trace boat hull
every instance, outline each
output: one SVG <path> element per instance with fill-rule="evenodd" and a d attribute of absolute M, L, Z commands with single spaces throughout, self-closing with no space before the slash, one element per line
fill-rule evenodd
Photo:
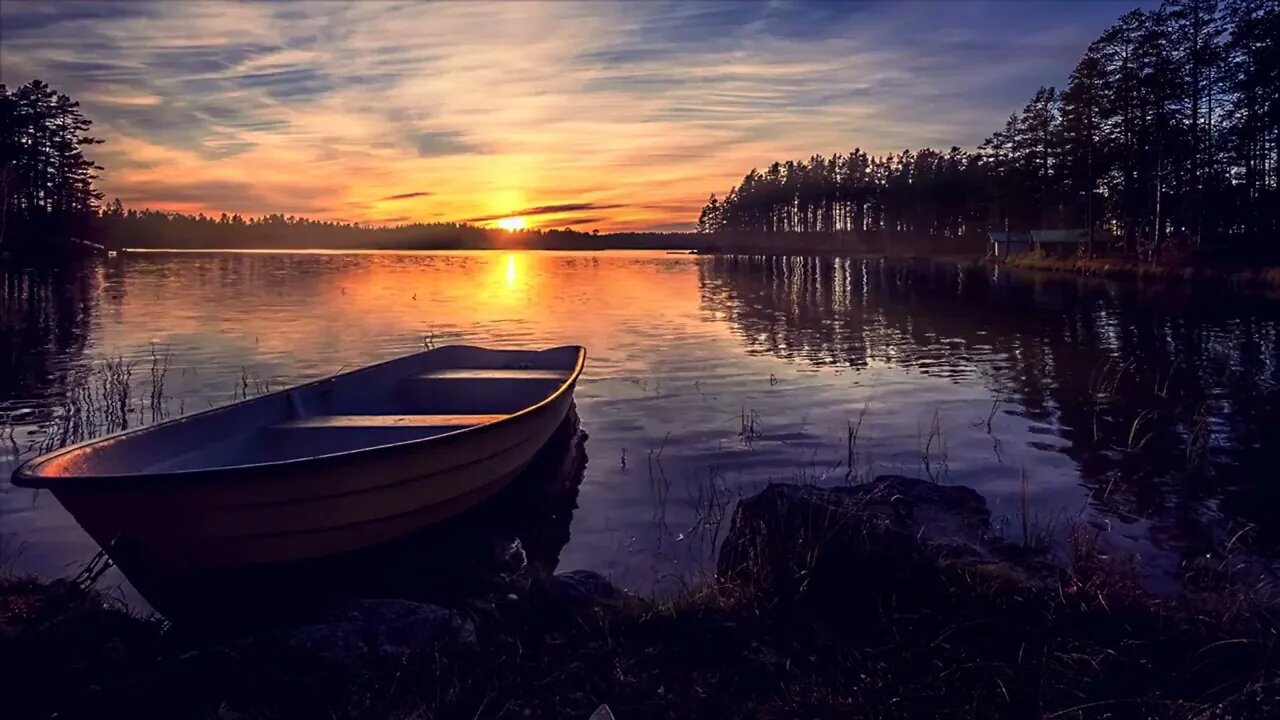
<path fill-rule="evenodd" d="M 291 469 L 234 468 L 202 477 L 196 487 L 185 481 L 174 490 L 140 489 L 135 491 L 88 488 L 53 489 L 53 493 L 97 543 L 122 566 L 141 562 L 154 569 L 177 570 L 295 562 L 353 551 L 389 541 L 462 513 L 500 491 L 526 466 L 567 415 L 573 397 L 567 393 L 534 412 L 504 423 L 493 431 L 444 443 L 425 443 L 374 449 L 327 464 Z M 275 486 L 301 483 L 327 489 L 324 494 L 291 500 L 274 500 Z"/>
<path fill-rule="evenodd" d="M 428 523 L 415 532 L 357 550 L 303 561 L 183 570 L 156 568 L 127 553 L 118 554 L 131 584 L 153 609 L 162 613 L 186 632 L 241 633 L 246 627 L 271 625 L 277 619 L 295 620 L 348 599 L 366 597 L 394 597 L 451 606 L 488 591 L 496 575 L 513 569 L 512 561 L 552 573 L 568 539 L 579 486 L 586 466 L 585 434 L 580 430 L 576 413 L 571 407 L 567 418 L 524 470 L 491 498 L 470 496 L 464 500 L 471 507 L 450 518 Z M 518 558 L 512 559 L 512 548 L 519 548 Z"/>
<path fill-rule="evenodd" d="M 527 466 L 569 414 L 584 355 L 580 347 L 542 351 L 494 351 L 456 346 L 394 361 L 178 421 L 74 447 L 36 460 L 15 473 L 15 483 L 47 488 L 125 572 L 141 567 L 162 574 L 305 562 L 353 552 L 390 542 L 465 512 L 499 492 Z M 129 456 L 130 443 L 163 449 L 166 439 L 191 444 L 193 435 L 215 447 L 242 422 L 257 419 L 270 431 L 299 405 L 363 403 L 362 381 L 374 387 L 392 388 L 399 373 L 456 357 L 497 364 L 516 361 L 522 369 L 534 362 L 554 362 L 564 374 L 541 399 L 517 411 L 457 432 L 286 461 L 213 467 L 193 472 L 181 468 L 120 475 L 56 475 L 57 470 L 95 462 L 94 457 Z M 458 393 L 457 403 L 473 393 L 467 386 Z M 272 445 L 276 436 L 268 435 L 258 445 Z M 473 386 L 478 399 L 484 388 Z"/>

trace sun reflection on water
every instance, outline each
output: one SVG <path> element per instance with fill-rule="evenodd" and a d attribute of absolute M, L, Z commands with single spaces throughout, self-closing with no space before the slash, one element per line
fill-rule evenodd
<path fill-rule="evenodd" d="M 508 254 L 504 256 L 505 274 L 505 278 L 508 289 L 514 288 L 519 276 L 517 259 L 515 254 Z"/>

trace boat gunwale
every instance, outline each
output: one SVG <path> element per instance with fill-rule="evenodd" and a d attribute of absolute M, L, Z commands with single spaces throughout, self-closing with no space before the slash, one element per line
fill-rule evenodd
<path fill-rule="evenodd" d="M 294 469 L 394 448 L 401 448 L 443 441 L 515 421 L 559 400 L 576 382 L 585 366 L 586 348 L 579 345 L 563 345 L 545 348 L 532 352 L 545 353 L 572 348 L 576 350 L 577 359 L 570 373 L 556 389 L 538 402 L 486 423 L 462 428 L 437 435 L 305 457 L 246 464 L 156 472 L 140 472 L 53 476 L 37 474 L 34 470 L 61 456 L 106 441 L 114 441 L 160 428 L 194 421 L 241 405 L 263 401 L 307 388 L 317 387 L 342 378 L 405 360 L 421 353 L 399 357 L 268 393 L 243 401 L 209 409 L 156 424 L 133 428 L 77 443 L 28 460 L 17 467 L 11 477 L 12 484 L 17 487 L 52 490 L 93 487 L 105 483 L 126 483 L 132 486 L 180 480 L 235 479 L 265 470 Z M 446 346 L 423 352 L 428 353 L 451 348 L 478 350 L 493 353 L 509 352 L 513 349 L 496 349 L 473 345 L 462 344 Z"/>

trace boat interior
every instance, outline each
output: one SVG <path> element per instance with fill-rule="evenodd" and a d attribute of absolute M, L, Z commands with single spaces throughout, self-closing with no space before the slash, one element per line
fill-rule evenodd
<path fill-rule="evenodd" d="M 578 367 L 580 348 L 568 347 L 537 351 L 502 351 L 463 346 L 450 346 L 384 363 L 221 409 L 92 444 L 58 457 L 38 468 L 39 474 L 50 476 L 169 472 L 248 465 L 318 456 L 429 438 L 494 422 L 538 403 L 555 393 Z"/>

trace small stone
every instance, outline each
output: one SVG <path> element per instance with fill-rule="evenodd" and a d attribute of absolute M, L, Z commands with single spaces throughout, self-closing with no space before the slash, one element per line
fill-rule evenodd
<path fill-rule="evenodd" d="M 432 605 L 402 600 L 362 600 L 347 604 L 335 610 L 323 622 L 286 631 L 280 639 L 290 647 L 347 666 L 357 667 L 373 659 L 401 659 L 416 651 L 424 651 L 443 644 L 472 647 L 476 642 L 475 628 L 455 612 Z"/>
<path fill-rule="evenodd" d="M 570 572 L 558 574 L 551 578 L 547 585 L 548 593 L 554 601 L 573 607 L 612 605 L 618 605 L 627 597 L 626 593 L 615 586 L 606 578 L 598 573 L 585 570 L 577 570 Z"/>

